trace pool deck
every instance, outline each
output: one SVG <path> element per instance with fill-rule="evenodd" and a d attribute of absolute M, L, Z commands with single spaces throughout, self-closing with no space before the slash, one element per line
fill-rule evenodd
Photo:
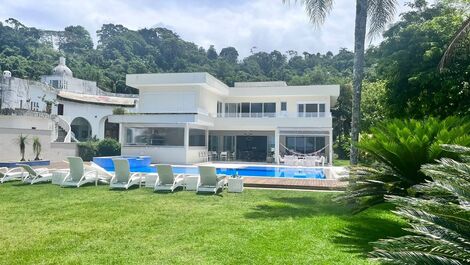
<path fill-rule="evenodd" d="M 267 188 L 265 187 L 274 188 L 302 189 L 315 190 L 344 190 L 347 184 L 338 180 L 334 179 L 292 179 L 288 178 L 284 179 L 278 178 L 272 178 L 250 177 L 244 177 L 244 185 L 248 187 L 260 187 Z"/>
<path fill-rule="evenodd" d="M 317 190 L 344 190 L 348 183 L 333 178 L 327 179 L 310 179 L 278 178 L 249 177 L 244 177 L 244 186 L 248 187 L 261 188 L 269 188 L 292 189 Z M 256 165 L 261 166 L 276 166 L 271 164 L 265 164 L 229 163 L 225 164 L 224 162 L 225 167 L 233 167 L 244 166 L 248 165 L 252 166 Z M 49 167 L 51 170 L 56 169 L 68 169 L 68 164 L 64 162 L 53 162 Z M 212 165 L 220 167 L 223 163 L 210 163 Z M 206 165 L 209 163 L 205 163 Z"/>

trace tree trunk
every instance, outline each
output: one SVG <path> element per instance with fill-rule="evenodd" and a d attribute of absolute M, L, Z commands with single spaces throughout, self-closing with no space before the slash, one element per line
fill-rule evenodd
<path fill-rule="evenodd" d="M 367 21 L 367 0 L 356 0 L 355 36 L 354 45 L 354 57 L 353 80 L 353 92 L 352 113 L 351 136 L 351 140 L 350 161 L 351 165 L 356 165 L 358 162 L 358 150 L 357 145 L 359 136 L 361 115 L 360 106 L 361 98 L 362 82 L 364 75 L 364 68 L 365 60 L 364 56 L 365 50 L 365 40 Z"/>

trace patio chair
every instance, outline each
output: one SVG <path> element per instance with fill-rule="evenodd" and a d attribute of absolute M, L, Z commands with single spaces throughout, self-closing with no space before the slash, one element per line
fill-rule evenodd
<path fill-rule="evenodd" d="M 226 176 L 224 175 L 217 175 L 216 172 L 216 168 L 211 166 L 199 166 L 200 180 L 199 184 L 197 188 L 197 192 L 213 192 L 215 195 L 219 189 L 223 189 L 223 188 L 226 183 Z"/>
<path fill-rule="evenodd" d="M 228 159 L 228 152 L 224 151 L 220 153 L 220 160 L 223 161 L 223 160 L 227 161 Z"/>
<path fill-rule="evenodd" d="M 0 167 L 0 184 L 9 181 L 18 180 L 22 180 L 23 178 L 26 174 L 22 167 L 15 167 L 10 169 L 6 167 Z"/>
<path fill-rule="evenodd" d="M 95 183 L 95 187 L 100 179 L 96 170 L 90 170 L 86 171 L 83 161 L 80 157 L 68 157 L 69 167 L 69 172 L 63 180 L 61 184 L 62 187 L 79 187 L 84 184 L 89 183 Z"/>
<path fill-rule="evenodd" d="M 317 163 L 318 157 L 316 156 L 306 156 L 305 158 L 304 165 L 309 167 L 313 167 L 317 165 Z"/>
<path fill-rule="evenodd" d="M 47 168 L 40 168 L 34 169 L 30 166 L 26 164 L 19 164 L 17 165 L 22 168 L 26 171 L 27 175 L 23 177 L 23 181 L 24 183 L 33 184 L 41 182 L 48 182 L 52 180 L 52 175 Z"/>
<path fill-rule="evenodd" d="M 114 176 L 110 179 L 110 189 L 129 189 L 132 185 L 137 185 L 141 186 L 144 175 L 141 173 L 130 173 L 130 167 L 129 163 L 127 159 L 113 159 L 114 166 L 115 170 Z"/>
<path fill-rule="evenodd" d="M 182 174 L 177 174 L 177 175 L 173 173 L 173 170 L 171 165 L 164 164 L 156 165 L 157 169 L 158 177 L 154 187 L 154 191 L 168 191 L 172 192 L 178 187 L 182 187 L 183 185 L 184 179 L 184 175 Z"/>

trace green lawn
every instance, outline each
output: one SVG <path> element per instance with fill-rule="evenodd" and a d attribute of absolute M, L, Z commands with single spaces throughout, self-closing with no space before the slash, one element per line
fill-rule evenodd
<path fill-rule="evenodd" d="M 348 166 L 350 165 L 350 161 L 348 160 L 335 159 L 334 161 L 333 159 L 333 165 L 336 166 Z"/>
<path fill-rule="evenodd" d="M 17 183 L 0 184 L 0 264 L 374 264 L 366 259 L 365 255 L 371 248 L 368 242 L 384 237 L 401 235 L 404 223 L 388 211 L 390 207 L 386 204 L 352 217 L 345 208 L 332 202 L 333 193 L 268 190 L 247 190 L 240 194 L 231 194 L 224 192 L 219 196 L 197 195 L 193 192 L 180 191 L 173 194 L 155 194 L 149 189 L 135 189 L 127 191 L 109 191 L 106 186 L 89 186 L 78 189 L 62 188 L 50 184 L 24 185 Z"/>

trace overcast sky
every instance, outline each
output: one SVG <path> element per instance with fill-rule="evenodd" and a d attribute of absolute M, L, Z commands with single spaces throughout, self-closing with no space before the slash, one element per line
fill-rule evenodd
<path fill-rule="evenodd" d="M 206 48 L 213 44 L 219 52 L 222 47 L 232 46 L 236 48 L 242 57 L 249 55 L 251 47 L 257 47 L 256 51 L 267 51 L 278 50 L 284 53 L 286 50 L 306 51 L 311 53 L 331 51 L 335 53 L 342 47 L 352 49 L 354 24 L 355 0 L 336 0 L 333 11 L 322 27 L 316 28 L 312 25 L 301 6 L 294 4 L 283 4 L 281 0 L 174 0 L 170 1 L 160 0 L 134 0 L 130 1 L 120 0 L 15 0 L 5 2 L 0 9 L 0 19 L 4 20 L 11 17 L 16 18 L 28 26 L 32 26 L 43 29 L 61 30 L 68 25 L 82 25 L 91 33 L 96 43 L 96 31 L 105 23 L 122 24 L 131 29 L 158 26 L 166 27 L 174 31 L 184 39 L 195 43 Z M 410 0 L 399 0 L 398 12 L 405 10 L 404 3 Z"/>

